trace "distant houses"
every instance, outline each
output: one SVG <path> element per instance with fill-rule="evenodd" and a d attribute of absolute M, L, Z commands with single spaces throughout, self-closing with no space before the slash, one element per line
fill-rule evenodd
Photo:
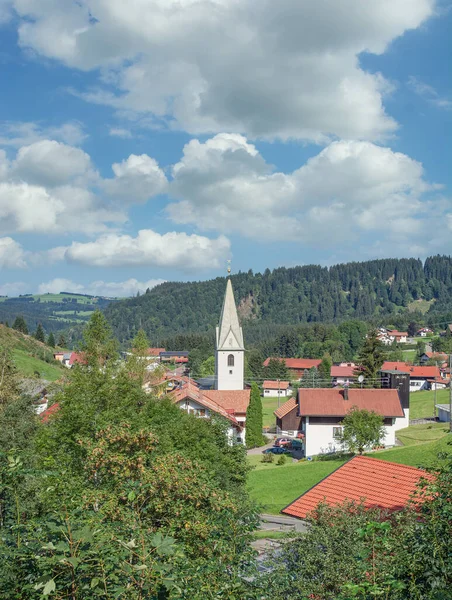
<path fill-rule="evenodd" d="M 421 366 L 411 365 L 404 362 L 396 361 L 384 361 L 381 371 L 391 372 L 391 371 L 409 374 L 409 388 L 410 392 L 413 392 L 430 389 L 438 383 L 438 387 L 443 381 L 445 384 L 445 374 L 436 366 Z"/>
<path fill-rule="evenodd" d="M 408 332 L 401 332 L 397 330 L 389 330 L 385 328 L 379 328 L 377 338 L 385 345 L 391 345 L 395 343 L 398 344 L 404 344 L 408 342 Z"/>
<path fill-rule="evenodd" d="M 263 397 L 287 397 L 291 395 L 290 382 L 286 381 L 264 380 L 262 387 L 263 393 Z"/>
<path fill-rule="evenodd" d="M 263 362 L 263 367 L 268 367 L 270 363 L 270 360 L 277 360 L 284 363 L 289 372 L 293 379 L 301 379 L 305 371 L 310 369 L 314 367 L 318 368 L 322 362 L 321 359 L 290 358 L 268 358 Z"/>

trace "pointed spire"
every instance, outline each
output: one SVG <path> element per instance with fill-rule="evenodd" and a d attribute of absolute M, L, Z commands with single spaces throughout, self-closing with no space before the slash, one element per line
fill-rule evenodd
<path fill-rule="evenodd" d="M 234 297 L 234 295 L 231 281 L 228 277 L 226 290 L 219 325 L 216 338 L 217 346 L 217 350 L 223 349 L 226 350 L 244 350 L 244 346 L 242 329 L 240 325 Z"/>

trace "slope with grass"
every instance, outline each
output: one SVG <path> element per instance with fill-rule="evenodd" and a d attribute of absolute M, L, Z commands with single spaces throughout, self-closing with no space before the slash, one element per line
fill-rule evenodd
<path fill-rule="evenodd" d="M 434 414 L 434 407 L 435 403 L 439 404 L 441 403 L 449 403 L 449 389 L 442 389 L 444 390 L 430 391 L 423 391 L 415 392 L 410 394 L 410 419 L 418 419 L 432 417 Z"/>
<path fill-rule="evenodd" d="M 10 328 L 0 325 L 0 346 L 5 346 L 11 350 L 14 362 L 19 374 L 25 377 L 39 377 L 51 381 L 55 381 L 59 379 L 67 373 L 66 368 L 53 359 L 53 349 L 29 336 L 23 334 Z"/>

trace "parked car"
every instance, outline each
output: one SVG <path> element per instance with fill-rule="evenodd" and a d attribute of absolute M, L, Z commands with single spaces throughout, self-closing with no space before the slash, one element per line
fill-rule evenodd
<path fill-rule="evenodd" d="M 278 447 L 274 446 L 275 447 L 269 448 L 263 451 L 264 454 L 270 454 L 268 453 L 279 454 L 290 454 L 290 451 L 286 448 L 282 446 Z"/>
<path fill-rule="evenodd" d="M 291 449 L 294 450 L 301 450 L 303 449 L 303 445 L 302 441 L 298 440 L 292 440 L 290 446 Z"/>
<path fill-rule="evenodd" d="M 274 443 L 274 446 L 279 447 L 289 446 L 292 440 L 289 438 L 277 438 Z"/>

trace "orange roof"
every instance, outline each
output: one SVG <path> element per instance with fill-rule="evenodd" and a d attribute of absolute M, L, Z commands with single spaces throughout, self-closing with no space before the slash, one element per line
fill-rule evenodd
<path fill-rule="evenodd" d="M 167 350 L 164 348 L 148 348 L 147 352 L 148 356 L 159 356 L 161 352 L 165 352 Z"/>
<path fill-rule="evenodd" d="M 72 365 L 77 363 L 79 364 L 86 365 L 87 363 L 85 356 L 83 352 L 72 352 L 69 361 L 69 365 Z"/>
<path fill-rule="evenodd" d="M 360 409 L 364 409 L 375 412 L 385 417 L 403 417 L 404 413 L 402 408 L 397 390 L 393 389 L 348 389 L 348 400 L 344 399 L 345 390 L 334 388 L 303 388 L 298 390 L 299 410 L 300 415 L 309 416 L 345 416 L 352 406 L 356 406 Z"/>
<path fill-rule="evenodd" d="M 394 511 L 402 509 L 408 502 L 410 497 L 415 490 L 417 483 L 421 477 L 432 478 L 428 473 L 418 468 L 385 461 L 363 456 L 355 456 L 301 496 L 281 511 L 286 514 L 303 519 L 323 501 L 332 506 L 341 504 L 345 501 L 363 501 L 365 508 L 380 508 Z"/>
<path fill-rule="evenodd" d="M 263 388 L 266 389 L 279 390 L 277 389 L 283 390 L 287 390 L 290 384 L 288 381 L 283 381 L 265 380 L 263 383 Z"/>
<path fill-rule="evenodd" d="M 405 332 L 401 332 L 396 330 L 388 330 L 387 333 L 390 336 L 399 337 L 403 337 L 403 336 L 407 337 L 409 333 Z"/>
<path fill-rule="evenodd" d="M 227 411 L 233 411 L 237 414 L 246 414 L 247 409 L 250 401 L 250 395 L 251 389 L 245 390 L 204 390 L 203 394 Z"/>
<path fill-rule="evenodd" d="M 276 358 L 276 360 L 284 361 L 287 368 L 292 369 L 309 369 L 313 367 L 319 367 L 321 363 L 321 359 L 315 359 L 293 358 Z M 268 366 L 271 359 L 267 358 L 263 364 L 265 367 Z"/>
<path fill-rule="evenodd" d="M 53 415 L 57 413 L 59 411 L 60 407 L 59 403 L 55 403 L 49 407 L 44 411 L 40 414 L 40 418 L 44 423 L 48 422 L 49 418 Z"/>
<path fill-rule="evenodd" d="M 297 407 L 297 399 L 293 397 L 286 402 L 282 405 L 276 410 L 275 409 L 274 413 L 276 417 L 281 418 L 288 414 L 290 412 Z"/>
<path fill-rule="evenodd" d="M 331 377 L 352 377 L 355 375 L 355 371 L 358 370 L 354 367 L 346 366 L 336 366 L 332 365 L 330 373 Z"/>
<path fill-rule="evenodd" d="M 175 404 L 189 398 L 214 412 L 218 413 L 236 425 L 238 425 L 238 423 L 234 416 L 227 411 L 222 407 L 205 396 L 204 392 L 188 384 L 171 392 L 170 396 Z"/>
<path fill-rule="evenodd" d="M 404 362 L 398 361 L 385 361 L 382 366 L 380 370 L 397 370 L 401 372 L 408 373 L 411 366 Z"/>
<path fill-rule="evenodd" d="M 434 366 L 415 366 L 402 362 L 397 362 L 385 361 L 382 366 L 380 370 L 395 370 L 399 371 L 403 373 L 409 373 L 411 378 L 431 378 L 440 377 L 440 371 L 438 367 Z"/>

